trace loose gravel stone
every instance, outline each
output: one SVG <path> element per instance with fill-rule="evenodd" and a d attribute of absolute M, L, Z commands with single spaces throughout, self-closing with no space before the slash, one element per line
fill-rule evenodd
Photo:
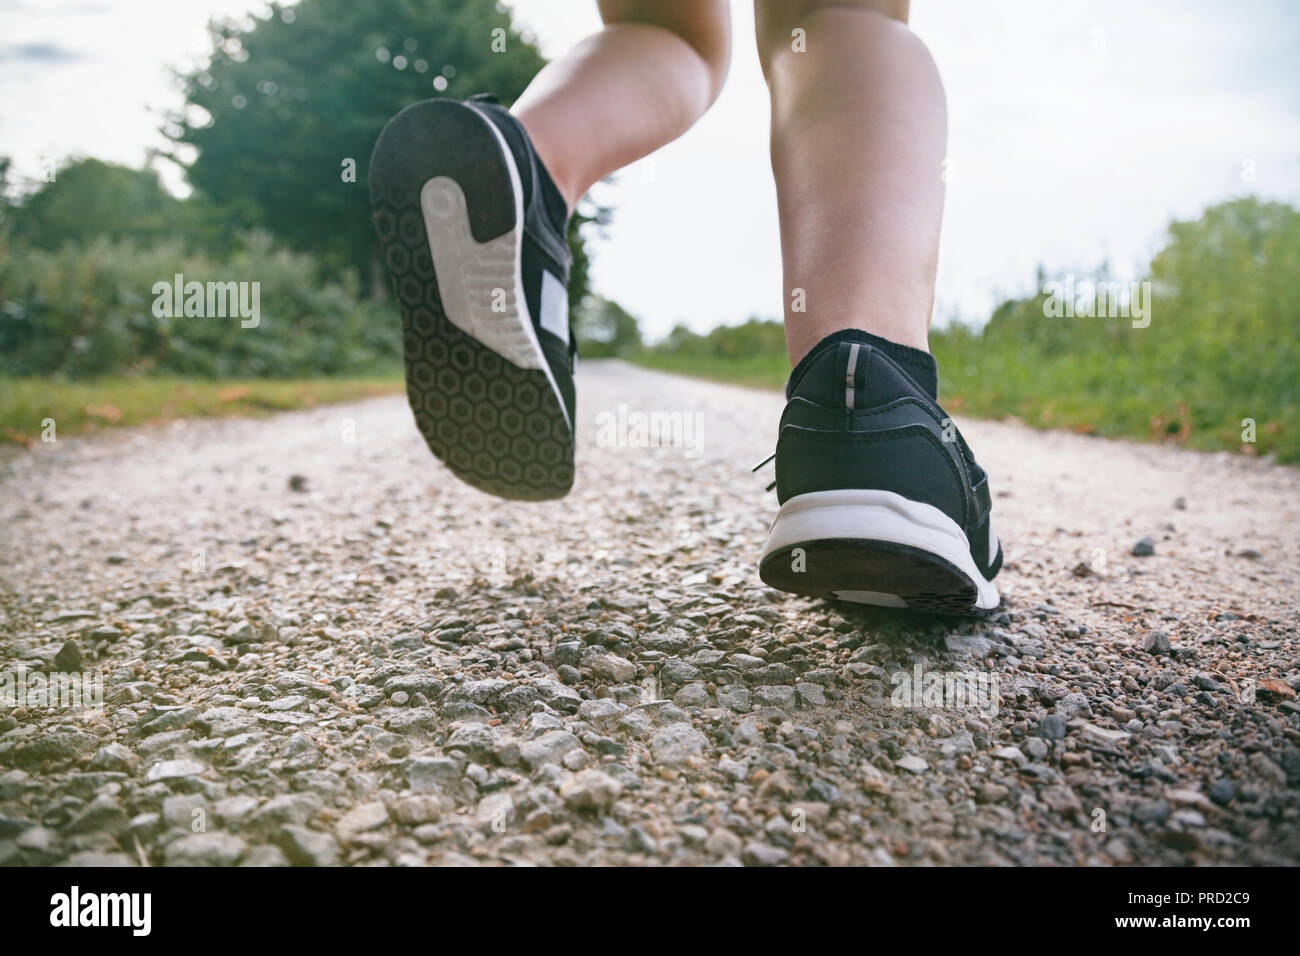
<path fill-rule="evenodd" d="M 1133 812 L 1134 819 L 1142 823 L 1153 824 L 1162 824 L 1169 818 L 1171 811 L 1169 804 L 1164 799 L 1140 805 Z"/>
<path fill-rule="evenodd" d="M 570 778 L 560 785 L 560 796 L 568 806 L 577 809 L 605 810 L 612 806 L 623 790 L 623 785 L 609 774 L 594 769 L 584 771 Z"/>
<path fill-rule="evenodd" d="M 1150 556 L 1155 554 L 1155 542 L 1153 538 L 1149 536 L 1143 536 L 1132 546 L 1132 554 L 1135 556 Z"/>
<path fill-rule="evenodd" d="M 824 706 L 826 702 L 825 690 L 819 684 L 805 683 L 795 684 L 794 691 L 799 703 L 805 706 L 814 707 Z"/>
<path fill-rule="evenodd" d="M 789 853 L 783 849 L 759 842 L 751 842 L 744 846 L 743 861 L 748 866 L 775 866 L 783 864 L 789 858 Z"/>
<path fill-rule="evenodd" d="M 784 710 L 790 710 L 795 706 L 796 688 L 776 685 L 765 685 L 753 688 L 753 702 L 759 707 L 773 707 Z"/>
<path fill-rule="evenodd" d="M 521 761 L 532 770 L 546 764 L 559 764 L 567 754 L 582 745 L 575 735 L 570 732 L 556 729 L 543 733 L 540 737 L 521 743 L 519 751 Z"/>
<path fill-rule="evenodd" d="M 1070 693 L 1062 697 L 1056 704 L 1056 715 L 1067 721 L 1079 716 L 1091 713 L 1091 708 L 1087 696 L 1081 693 Z"/>
<path fill-rule="evenodd" d="M 650 750 L 654 760 L 658 763 L 670 767 L 677 767 L 687 763 L 691 758 L 701 755 L 709 743 L 704 734 L 685 724 L 672 724 L 654 732 L 649 741 Z"/>
<path fill-rule="evenodd" d="M 284 823 L 301 824 L 305 823 L 317 813 L 323 804 L 321 798 L 315 794 L 305 793 L 303 794 L 282 794 L 270 799 L 253 813 L 249 821 L 250 827 L 260 829 L 274 828 Z"/>
<path fill-rule="evenodd" d="M 636 666 L 629 661 L 615 655 L 605 655 L 593 661 L 591 667 L 593 675 L 616 683 L 624 683 L 633 679 L 636 675 Z"/>
<path fill-rule="evenodd" d="M 218 833 L 200 833 L 183 836 L 167 845 L 164 855 L 166 866 L 226 866 L 235 864 L 246 851 L 245 843 L 235 835 Z"/>
<path fill-rule="evenodd" d="M 402 824 L 409 825 L 416 825 L 438 821 L 442 815 L 440 802 L 436 797 L 428 796 L 409 796 L 395 800 L 389 807 L 389 811 L 393 819 Z"/>
<path fill-rule="evenodd" d="M 1066 718 L 1060 715 L 1046 715 L 1040 722 L 1038 728 L 1038 736 L 1047 740 L 1059 740 L 1064 739 L 1067 733 L 1067 725 Z"/>
<path fill-rule="evenodd" d="M 67 673 L 79 672 L 83 670 L 83 653 L 77 641 L 70 640 L 65 642 L 54 658 L 53 662 L 57 670 Z"/>
<path fill-rule="evenodd" d="M 67 824 L 66 832 L 73 834 L 88 833 L 97 831 L 112 834 L 120 832 L 127 820 L 126 814 L 117 800 L 106 794 L 102 794 L 93 800 Z"/>
<path fill-rule="evenodd" d="M 206 768 L 203 764 L 197 761 L 184 759 L 165 760 L 151 766 L 147 772 L 145 778 L 147 782 L 183 780 L 195 777 L 203 772 Z"/>
<path fill-rule="evenodd" d="M 1213 783 L 1209 791 L 1209 799 L 1218 805 L 1225 806 L 1231 803 L 1236 795 L 1236 788 L 1232 781 L 1226 778 L 1220 778 Z"/>
<path fill-rule="evenodd" d="M 96 752 L 89 765 L 89 769 L 95 771 L 123 772 L 129 774 L 134 774 L 140 765 L 140 758 L 125 745 L 118 743 L 110 743 L 101 748 Z"/>
<path fill-rule="evenodd" d="M 709 692 L 703 682 L 692 682 L 679 689 L 674 695 L 673 700 L 679 706 L 686 708 L 694 707 L 696 708 L 708 706 L 710 702 Z"/>
<path fill-rule="evenodd" d="M 1115 746 L 1123 743 L 1129 739 L 1131 735 L 1127 732 L 1105 728 L 1089 723 L 1084 723 L 1081 729 L 1081 736 L 1087 741 L 1104 746 Z"/>
<path fill-rule="evenodd" d="M 717 857 L 734 857 L 739 855 L 742 847 L 742 841 L 733 832 L 725 828 L 720 828 L 711 832 L 705 843 L 705 850 L 711 855 Z"/>
<path fill-rule="evenodd" d="M 993 642 L 987 638 L 974 635 L 950 635 L 946 637 L 946 649 L 951 653 L 973 657 L 979 659 L 987 657 L 992 649 Z"/>
<path fill-rule="evenodd" d="M 1171 643 L 1167 635 L 1160 631 L 1153 631 L 1144 638 L 1142 644 L 1143 650 L 1152 655 L 1159 656 L 1168 656 L 1171 652 Z"/>
<path fill-rule="evenodd" d="M 245 855 L 240 865 L 244 867 L 286 867 L 290 866 L 289 860 L 278 847 L 271 845 L 259 845 L 250 849 Z"/>
<path fill-rule="evenodd" d="M 368 803 L 353 808 L 341 817 L 336 825 L 336 835 L 341 842 L 349 843 L 366 833 L 384 826 L 388 821 L 388 809 L 381 803 Z"/>
<path fill-rule="evenodd" d="M 295 825 L 287 825 L 280 829 L 278 845 L 289 861 L 295 865 L 316 867 L 333 865 L 337 862 L 340 850 L 338 844 L 332 836 Z"/>

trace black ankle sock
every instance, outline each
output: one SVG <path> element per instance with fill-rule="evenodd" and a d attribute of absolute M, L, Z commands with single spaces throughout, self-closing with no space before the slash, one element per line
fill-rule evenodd
<path fill-rule="evenodd" d="M 870 345 L 887 355 L 903 368 L 931 398 L 937 400 L 937 363 L 931 354 L 922 350 L 896 343 L 876 335 L 857 329 L 845 329 L 826 336 L 804 356 L 792 372 L 786 388 L 787 399 L 791 398 L 799 381 L 811 366 L 818 355 L 828 346 L 844 342 L 857 342 Z"/>

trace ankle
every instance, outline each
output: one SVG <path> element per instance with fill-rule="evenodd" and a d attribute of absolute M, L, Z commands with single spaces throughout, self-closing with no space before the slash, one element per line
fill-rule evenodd
<path fill-rule="evenodd" d="M 856 342 L 872 346 L 886 355 L 903 368 L 932 399 L 937 399 L 938 386 L 936 361 L 926 348 L 921 348 L 854 328 L 850 328 L 834 332 L 824 337 L 805 353 L 795 365 L 790 378 L 790 385 L 794 384 L 815 360 L 817 355 L 827 348 L 843 342 Z"/>
<path fill-rule="evenodd" d="M 556 143 L 546 134 L 545 125 L 539 122 L 532 111 L 526 108 L 517 112 L 512 109 L 511 114 L 524 130 L 538 158 L 542 174 L 564 205 L 564 222 L 568 220 L 585 190 L 577 182 L 573 171 L 563 162 L 564 158 Z"/>

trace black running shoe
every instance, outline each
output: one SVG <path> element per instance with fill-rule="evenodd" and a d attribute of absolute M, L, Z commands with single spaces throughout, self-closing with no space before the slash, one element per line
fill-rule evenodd
<path fill-rule="evenodd" d="M 482 490 L 510 499 L 538 500 L 562 497 L 572 488 L 574 468 L 574 345 L 568 324 L 567 285 L 571 258 L 565 238 L 567 210 L 519 122 L 488 96 L 462 102 L 439 98 L 414 104 L 393 117 L 377 140 L 368 173 L 374 221 L 402 315 L 408 401 L 429 448 L 460 478 Z"/>
<path fill-rule="evenodd" d="M 998 607 L 1000 599 L 992 580 L 1002 564 L 1002 549 L 990 523 L 991 504 L 987 478 L 952 422 L 930 392 L 882 349 L 840 333 L 821 343 L 791 378 L 775 456 L 779 509 L 762 554 L 760 576 L 769 586 L 793 593 L 861 603 L 960 614 L 978 614 Z"/>

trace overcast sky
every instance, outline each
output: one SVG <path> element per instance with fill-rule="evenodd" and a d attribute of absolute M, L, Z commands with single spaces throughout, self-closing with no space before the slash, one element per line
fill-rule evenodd
<path fill-rule="evenodd" d="M 949 97 L 949 186 L 939 273 L 937 317 L 983 321 L 1000 295 L 1030 291 L 1035 268 L 1088 270 L 1106 258 L 1119 279 L 1135 276 L 1157 247 L 1170 217 L 1194 217 L 1208 204 L 1248 192 L 1300 204 L 1300 4 L 1286 0 L 913 0 L 912 28 L 931 46 Z M 687 135 L 598 188 L 600 200 L 615 208 L 613 224 L 595 249 L 594 286 L 641 318 L 646 331 L 657 337 L 681 320 L 698 329 L 781 312 L 781 291 L 775 198 L 767 155 L 767 99 L 753 46 L 751 3 L 735 0 L 735 51 L 728 85 L 710 113 Z M 0 0 L 0 154 L 13 156 L 20 174 L 36 176 L 44 159 L 83 153 L 138 166 L 149 148 L 160 146 L 161 115 L 179 101 L 167 67 L 184 66 L 202 53 L 207 19 L 263 9 L 257 0 Z M 514 0 L 508 4 L 550 57 L 600 25 L 593 4 L 581 0 Z"/>

